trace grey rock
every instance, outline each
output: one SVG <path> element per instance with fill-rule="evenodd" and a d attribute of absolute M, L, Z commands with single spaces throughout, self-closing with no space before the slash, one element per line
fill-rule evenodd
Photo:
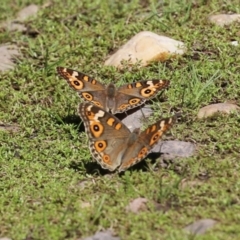
<path fill-rule="evenodd" d="M 95 235 L 91 236 L 88 237 L 83 239 L 84 240 L 121 240 L 119 239 L 121 238 L 117 237 L 112 236 L 112 235 L 111 231 L 107 231 L 103 232 L 96 232 Z"/>
<path fill-rule="evenodd" d="M 196 147 L 193 143 L 189 142 L 180 141 L 176 140 L 173 140 L 169 141 L 162 141 L 155 145 L 151 152 L 159 152 L 163 154 L 163 158 L 167 160 L 176 158 L 177 157 L 189 157 L 193 155 L 196 149 Z"/>
<path fill-rule="evenodd" d="M 130 110 L 127 114 L 128 114 L 122 121 L 129 129 L 131 132 L 135 129 L 140 128 L 143 124 L 144 120 L 148 120 L 147 119 L 153 112 L 153 111 L 150 106 L 151 105 L 145 105 L 144 107 L 139 109 L 135 111 L 132 110 L 133 113 L 132 114 Z"/>
<path fill-rule="evenodd" d="M 207 230 L 213 227 L 213 226 L 218 222 L 212 219 L 203 219 L 198 221 L 197 221 L 185 227 L 184 230 L 189 232 L 195 235 L 200 235 L 204 234 Z"/>

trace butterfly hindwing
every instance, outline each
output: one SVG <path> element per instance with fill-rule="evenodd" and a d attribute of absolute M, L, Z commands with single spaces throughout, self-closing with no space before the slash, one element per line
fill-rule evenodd
<path fill-rule="evenodd" d="M 170 129 L 176 120 L 176 116 L 168 118 L 162 119 L 158 121 L 139 134 L 137 141 L 135 141 L 131 147 L 135 151 L 127 151 L 125 154 L 124 158 L 120 167 L 119 166 L 119 171 L 123 171 L 134 165 L 139 162 L 147 156 L 151 150 L 158 142 L 162 137 L 162 135 Z"/>

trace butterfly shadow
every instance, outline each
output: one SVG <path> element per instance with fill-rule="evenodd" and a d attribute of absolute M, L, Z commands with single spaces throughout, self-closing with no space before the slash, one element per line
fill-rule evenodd
<path fill-rule="evenodd" d="M 62 123 L 63 125 L 66 124 L 72 125 L 78 130 L 79 134 L 80 132 L 84 132 L 85 130 L 84 125 L 81 118 L 80 119 L 79 115 L 68 115 L 63 117 L 59 120 L 58 118 L 56 121 L 56 122 L 61 125 Z"/>
<path fill-rule="evenodd" d="M 123 120 L 126 118 L 128 118 L 132 116 L 139 117 L 137 118 L 142 118 L 149 117 L 153 112 L 153 111 L 150 106 L 150 105 L 145 103 L 140 106 L 136 107 L 132 109 L 130 109 L 124 112 L 115 114 L 115 115 L 118 119 L 122 121 Z"/>
<path fill-rule="evenodd" d="M 114 173 L 102 168 L 101 167 L 97 162 L 90 161 L 82 163 L 83 162 L 79 162 L 75 161 L 69 164 L 69 168 L 72 169 L 77 172 L 83 172 L 88 175 L 101 176 L 112 174 Z"/>
<path fill-rule="evenodd" d="M 120 173 L 116 170 L 112 172 L 106 169 L 103 169 L 98 163 L 93 161 L 83 162 L 74 161 L 69 164 L 69 168 L 70 168 L 77 172 L 82 172 L 83 170 L 86 174 L 91 175 L 97 176 L 114 175 L 118 174 L 120 177 L 125 175 L 125 171 L 121 172 Z M 142 160 L 142 161 L 128 169 L 127 170 L 127 171 L 136 172 L 140 171 L 145 172 L 149 172 L 149 168 L 148 163 L 144 160 Z M 150 159 L 150 163 L 152 164 L 156 163 L 157 159 L 162 155 L 160 152 L 153 152 L 148 155 L 146 159 Z"/>
<path fill-rule="evenodd" d="M 153 152 L 149 153 L 147 157 L 135 165 L 134 165 L 130 168 L 125 171 L 127 171 L 136 172 L 134 171 L 138 172 L 140 171 L 143 172 L 148 172 L 150 171 L 148 162 L 145 160 L 149 159 L 150 160 L 150 164 L 155 164 L 161 156 L 163 154 L 160 152 Z M 124 172 L 120 172 L 119 174 L 120 176 L 124 176 L 125 172 L 124 170 Z"/>

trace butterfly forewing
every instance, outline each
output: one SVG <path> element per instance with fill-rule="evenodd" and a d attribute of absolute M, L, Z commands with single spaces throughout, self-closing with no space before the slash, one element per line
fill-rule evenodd
<path fill-rule="evenodd" d="M 80 98 L 84 100 L 84 101 L 91 102 L 96 105 L 102 108 L 106 108 L 105 93 L 106 90 L 104 85 L 92 78 L 83 73 L 67 68 L 61 67 L 57 67 L 57 71 L 60 76 L 64 78 L 73 89 L 77 91 Z"/>
<path fill-rule="evenodd" d="M 79 96 L 85 101 L 90 102 L 95 105 L 104 109 L 114 114 L 123 112 L 141 105 L 146 101 L 156 96 L 158 92 L 164 89 L 171 83 L 167 80 L 149 80 L 141 81 L 129 84 L 125 84 L 117 89 L 114 84 L 111 83 L 107 86 L 105 86 L 99 82 L 92 78 L 80 72 L 67 68 L 61 67 L 57 67 L 57 71 L 59 75 L 66 79 L 68 83 L 73 89 L 77 91 Z"/>
<path fill-rule="evenodd" d="M 121 162 L 122 156 L 126 148 L 125 147 L 127 141 L 130 135 L 130 131 L 121 121 L 111 114 L 98 107 L 88 103 L 81 103 L 79 106 L 79 114 L 83 121 L 85 126 L 85 129 L 89 137 L 89 147 L 93 157 L 99 162 L 102 167 L 111 171 L 115 170 L 119 166 Z"/>
<path fill-rule="evenodd" d="M 146 81 L 141 81 L 123 85 L 117 89 L 116 100 L 117 104 L 115 108 L 117 113 L 118 112 L 123 112 L 141 105 L 148 100 L 152 99 L 156 96 L 158 92 L 168 87 L 171 81 L 167 80 L 144 80 Z"/>

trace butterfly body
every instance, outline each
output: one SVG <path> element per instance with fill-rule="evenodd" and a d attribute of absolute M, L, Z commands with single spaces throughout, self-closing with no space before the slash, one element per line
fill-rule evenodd
<path fill-rule="evenodd" d="M 124 85 L 117 88 L 112 82 L 106 86 L 94 79 L 84 74 L 74 70 L 66 68 L 61 67 L 57 67 L 57 70 L 60 76 L 67 80 L 68 84 L 75 90 L 77 91 L 79 96 L 85 101 L 90 102 L 95 105 L 104 109 L 105 110 L 114 114 L 123 112 L 141 105 L 146 101 L 156 96 L 159 91 L 162 90 L 168 86 L 170 82 L 167 80 L 146 80 Z"/>
<path fill-rule="evenodd" d="M 81 103 L 79 106 L 79 114 L 83 121 L 85 126 L 85 129 L 89 137 L 89 147 L 93 157 L 102 167 L 111 171 L 118 169 L 119 172 L 125 170 L 134 165 L 146 157 L 155 144 L 157 143 L 162 136 L 172 125 L 174 121 L 174 118 L 169 118 L 163 119 L 150 126 L 141 133 L 138 128 L 132 132 L 117 118 L 113 115 L 98 107 L 89 103 Z"/>

